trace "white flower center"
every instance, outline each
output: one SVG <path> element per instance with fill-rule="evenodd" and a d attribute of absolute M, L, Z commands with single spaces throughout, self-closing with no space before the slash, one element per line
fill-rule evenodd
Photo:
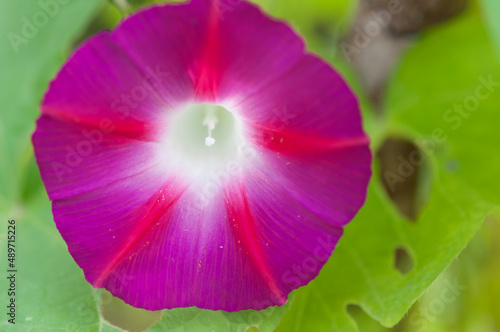
<path fill-rule="evenodd" d="M 206 175 L 226 169 L 229 164 L 240 163 L 245 141 L 242 132 L 242 125 L 233 114 L 222 106 L 207 104 L 199 104 L 190 106 L 173 116 L 170 120 L 169 130 L 165 138 L 165 142 L 167 150 L 165 156 L 166 162 L 179 168 L 183 173 L 188 172 L 195 176 Z"/>

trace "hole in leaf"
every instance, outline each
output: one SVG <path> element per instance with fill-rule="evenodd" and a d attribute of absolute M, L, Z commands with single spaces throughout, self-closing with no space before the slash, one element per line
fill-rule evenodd
<path fill-rule="evenodd" d="M 112 294 L 104 290 L 101 296 L 101 304 L 100 313 L 104 319 L 113 325 L 129 332 L 139 332 L 146 331 L 148 328 L 159 320 L 161 315 L 161 311 L 150 311 L 133 307 L 127 304 L 122 300 L 113 296 Z"/>
<path fill-rule="evenodd" d="M 417 219 L 421 208 L 427 200 L 430 192 L 431 175 L 424 153 L 417 146 L 406 140 L 393 138 L 389 138 L 384 143 L 377 153 L 380 165 L 380 177 L 388 195 L 397 207 L 401 214 L 413 221 Z"/>
<path fill-rule="evenodd" d="M 263 331 L 259 329 L 259 328 L 255 326 L 251 326 L 249 327 L 244 331 L 247 332 L 261 332 Z"/>
<path fill-rule="evenodd" d="M 394 264 L 395 266 L 403 275 L 409 273 L 413 267 L 414 263 L 412 258 L 406 249 L 402 247 L 400 247 L 395 250 L 395 260 Z"/>

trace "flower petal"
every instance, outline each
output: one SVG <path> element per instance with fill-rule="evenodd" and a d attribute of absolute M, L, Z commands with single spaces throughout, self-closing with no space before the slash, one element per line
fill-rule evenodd
<path fill-rule="evenodd" d="M 259 200 L 265 201 L 267 205 L 275 204 L 274 210 L 285 210 L 295 216 L 307 213 L 332 226 L 341 227 L 347 224 L 352 219 L 363 204 L 366 197 L 366 189 L 371 174 L 369 166 L 371 155 L 368 145 L 357 147 L 309 154 L 302 158 L 274 152 L 263 148 L 259 149 L 259 158 L 255 158 L 245 169 L 244 175 L 250 201 L 255 197 L 260 196 Z M 283 222 L 294 220 L 283 217 Z M 293 211 L 298 211 L 294 215 Z"/>
<path fill-rule="evenodd" d="M 217 27 L 218 55 L 217 70 L 221 77 L 217 98 L 220 102 L 228 99 L 235 102 L 249 95 L 253 95 L 258 91 L 266 89 L 270 83 L 281 81 L 281 77 L 291 69 L 302 57 L 304 53 L 304 41 L 286 24 L 270 18 L 257 7 L 245 1 L 238 0 L 228 3 L 221 1 L 214 1 L 216 14 L 219 18 Z"/>
<path fill-rule="evenodd" d="M 274 275 L 273 266 L 267 266 L 266 257 L 271 249 L 258 239 L 262 236 L 248 210 L 245 200 L 245 194 L 238 185 L 216 189 L 208 205 L 201 208 L 198 204 L 199 187 L 189 187 L 171 176 L 163 185 L 158 185 L 165 174 L 149 171 L 69 199 L 54 201 L 54 215 L 58 228 L 68 245 L 70 252 L 83 270 L 88 281 L 96 287 L 104 287 L 128 303 L 151 310 L 195 305 L 200 308 L 215 308 L 230 311 L 252 308 L 263 309 L 271 305 L 285 304 L 286 294 L 278 288 L 279 276 Z M 154 292 L 144 291 L 154 286 Z"/>
<path fill-rule="evenodd" d="M 53 211 L 57 227 L 68 245 L 69 250 L 75 260 L 84 271 L 87 280 L 96 287 L 113 286 L 112 291 L 116 291 L 116 287 L 120 286 L 121 291 L 127 294 L 134 291 L 132 287 L 134 280 L 148 276 L 145 272 L 152 272 L 140 266 L 131 273 L 117 273 L 121 267 L 130 263 L 135 266 L 138 254 L 153 247 L 156 252 L 149 255 L 149 259 L 161 259 L 156 249 L 162 244 L 160 239 L 149 240 L 152 235 L 160 235 L 169 225 L 171 208 L 187 188 L 183 182 L 173 177 L 168 177 L 158 168 L 149 170 L 80 195 L 53 201 Z M 144 290 L 147 284 L 140 283 L 141 296 L 148 297 Z M 158 277 L 155 272 L 152 277 Z"/>
<path fill-rule="evenodd" d="M 222 1 L 194 0 L 187 4 L 157 7 L 141 12 L 127 20 L 113 33 L 113 37 L 136 63 L 144 65 L 160 63 L 170 70 L 180 86 L 188 87 L 183 91 L 188 92 L 191 83 L 195 88 L 195 100 L 200 103 L 207 102 L 217 103 L 228 98 L 237 99 L 243 91 L 247 93 L 263 88 L 270 82 L 276 80 L 290 69 L 303 55 L 304 43 L 286 24 L 272 20 L 255 6 L 244 1 L 237 0 L 226 3 Z M 178 92 L 170 90 L 171 94 Z"/>
<path fill-rule="evenodd" d="M 246 120 L 246 135 L 259 152 L 260 162 L 252 165 L 248 172 L 260 174 L 265 183 L 249 185 L 257 193 L 262 185 L 267 183 L 275 191 L 284 190 L 281 201 L 289 201 L 305 208 L 332 225 L 342 226 L 351 220 L 364 202 L 366 195 L 366 188 L 371 175 L 371 153 L 369 149 L 369 139 L 363 131 L 361 117 L 356 98 L 344 81 L 329 65 L 312 55 L 304 55 L 301 61 L 277 83 L 271 85 L 266 89 L 250 96 L 237 107 L 242 111 L 240 116 Z"/>
<path fill-rule="evenodd" d="M 251 173 L 244 176 L 228 176 L 224 184 L 214 183 L 212 179 L 189 186 L 173 177 L 161 184 L 166 175 L 157 169 L 147 171 L 82 195 L 54 202 L 54 215 L 58 228 L 68 245 L 70 252 L 84 271 L 88 281 L 96 287 L 104 287 L 128 303 L 151 310 L 190 306 L 231 311 L 253 308 L 259 310 L 269 306 L 284 304 L 289 292 L 314 278 L 331 253 L 342 233 L 341 223 L 333 225 L 322 219 L 302 202 L 294 201 L 295 195 L 287 192 L 290 187 L 279 188 L 274 185 L 283 185 L 281 176 L 275 183 L 269 180 L 277 174 L 264 173 L 257 165 L 265 162 L 254 160 Z M 208 186 L 212 186 L 208 205 L 200 205 L 200 192 Z M 148 286 L 156 288 L 154 292 L 147 292 Z"/>
<path fill-rule="evenodd" d="M 194 100 L 196 83 L 201 71 L 200 64 L 201 56 L 207 33 L 209 6 L 208 1 L 201 1 L 185 4 L 170 4 L 166 6 L 156 6 L 138 13 L 127 19 L 116 28 L 111 37 L 137 66 L 139 68 L 154 67 L 159 66 L 168 76 L 158 88 L 163 98 L 174 108 L 182 107 L 186 102 Z"/>
<path fill-rule="evenodd" d="M 88 125 L 98 129 L 103 120 L 112 122 L 115 128 L 115 134 L 146 140 L 158 140 L 167 112 L 171 107 L 160 89 L 166 86 L 177 85 L 176 80 L 167 79 L 169 74 L 164 72 L 161 66 L 153 64 L 150 66 L 138 67 L 111 38 L 109 32 L 103 32 L 90 39 L 72 56 L 52 83 L 45 97 L 41 107 L 43 113 L 63 120 Z"/>
<path fill-rule="evenodd" d="M 357 99 L 342 77 L 325 62 L 313 55 L 305 54 L 292 70 L 282 77 L 280 81 L 272 83 L 265 89 L 250 95 L 235 108 L 238 114 L 247 121 L 250 129 L 249 135 L 255 139 L 257 144 L 262 144 L 276 147 L 285 141 L 283 148 L 290 144 L 303 150 L 308 146 L 310 150 L 327 148 L 328 146 L 340 144 L 340 140 L 346 140 L 346 144 L 365 144 L 369 141 L 363 131 L 360 111 Z"/>
<path fill-rule="evenodd" d="M 115 134 L 116 128 L 111 120 L 101 122 L 101 126 L 97 128 L 64 120 L 48 115 L 43 115 L 37 122 L 37 129 L 33 135 L 33 143 L 35 147 L 35 154 L 45 186 L 51 200 L 65 198 L 84 193 L 139 173 L 159 165 L 158 150 L 159 144 L 152 142 L 148 142 Z M 142 130 L 144 129 L 131 127 L 135 130 Z"/>

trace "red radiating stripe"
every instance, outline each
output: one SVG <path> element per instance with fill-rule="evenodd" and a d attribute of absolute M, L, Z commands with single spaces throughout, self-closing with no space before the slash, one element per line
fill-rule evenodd
<path fill-rule="evenodd" d="M 95 288 L 103 287 L 104 283 L 111 273 L 124 258 L 130 255 L 135 246 L 139 243 L 152 228 L 152 227 L 179 199 L 186 190 L 187 187 L 180 190 L 175 195 L 171 195 L 172 185 L 168 182 L 162 186 L 162 189 L 158 194 L 151 197 L 148 202 L 147 202 L 135 210 L 136 225 L 134 225 L 129 233 L 129 237 L 124 241 L 121 247 L 104 269 L 102 271 L 97 279 L 92 283 Z M 170 222 L 170 219 L 167 219 L 162 222 Z"/>
<path fill-rule="evenodd" d="M 77 114 L 74 112 L 62 112 L 58 110 L 44 107 L 43 110 L 43 114 L 54 118 L 60 120 L 76 124 L 101 130 L 100 125 L 101 127 L 100 121 L 104 119 L 109 120 L 105 129 L 101 131 L 106 134 L 110 134 L 145 141 L 157 142 L 160 133 L 156 125 L 134 119 L 131 119 L 127 121 L 116 120 L 110 119 L 104 116 L 98 119 L 87 118 L 83 118 L 79 116 L 73 116 L 70 114 Z"/>
<path fill-rule="evenodd" d="M 290 155 L 296 155 L 313 154 L 356 147 L 367 145 L 370 143 L 370 138 L 366 136 L 342 138 L 317 137 L 282 131 L 273 130 L 256 124 L 251 124 L 254 126 L 252 134 L 252 140 L 254 144 L 258 145 L 270 150 Z"/>
<path fill-rule="evenodd" d="M 196 83 L 196 95 L 195 99 L 202 100 L 205 102 L 209 102 L 214 103 L 216 100 L 219 82 L 219 77 L 218 73 L 220 69 L 218 65 L 220 52 L 219 27 L 220 22 L 219 21 L 219 7 L 218 0 L 206 0 L 210 2 L 210 10 L 205 43 L 202 50 L 199 76 Z"/>
<path fill-rule="evenodd" d="M 259 241 L 255 220 L 251 213 L 245 191 L 244 184 L 241 182 L 236 192 L 225 192 L 226 200 L 226 207 L 231 228 L 234 235 L 235 241 L 240 240 L 241 244 L 244 248 L 244 252 L 248 254 L 253 264 L 269 288 L 271 292 L 276 298 L 280 305 L 287 302 L 276 284 L 273 274 L 270 270 Z"/>

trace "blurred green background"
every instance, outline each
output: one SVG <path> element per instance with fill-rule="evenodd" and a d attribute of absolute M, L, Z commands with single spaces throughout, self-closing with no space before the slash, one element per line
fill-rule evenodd
<path fill-rule="evenodd" d="M 336 251 L 317 279 L 295 292 L 286 307 L 236 313 L 213 312 L 192 308 L 153 312 L 132 308 L 105 292 L 93 290 L 70 256 L 53 223 L 50 208 L 34 159 L 30 138 L 39 111 L 38 106 L 49 82 L 72 51 L 87 38 L 100 30 L 113 28 L 128 15 L 154 1 L 136 0 L 40 0 L 0 0 L 0 214 L 3 220 L 0 231 L 2 271 L 7 262 L 6 241 L 7 219 L 17 220 L 18 312 L 16 326 L 1 322 L 0 330 L 39 331 L 59 330 L 78 331 L 117 331 L 118 327 L 131 331 L 164 331 L 346 331 L 445 331 L 500 332 L 500 210 L 494 208 L 500 205 L 500 145 L 499 128 L 500 90 L 495 83 L 485 86 L 484 81 L 500 82 L 500 2 L 493 0 L 472 1 L 458 0 L 252 0 L 272 16 L 289 22 L 305 39 L 310 50 L 321 55 L 343 74 L 358 94 L 375 157 L 373 179 L 366 204 L 346 232 Z M 49 14 L 27 36 L 22 28 L 43 11 Z M 2 276 L 0 291 L 4 300 L 8 282 Z M 489 94 L 484 100 L 477 96 L 478 85 Z M 234 1 L 220 0 L 231 11 Z M 461 112 L 454 111 L 456 105 L 463 108 Z"/>

